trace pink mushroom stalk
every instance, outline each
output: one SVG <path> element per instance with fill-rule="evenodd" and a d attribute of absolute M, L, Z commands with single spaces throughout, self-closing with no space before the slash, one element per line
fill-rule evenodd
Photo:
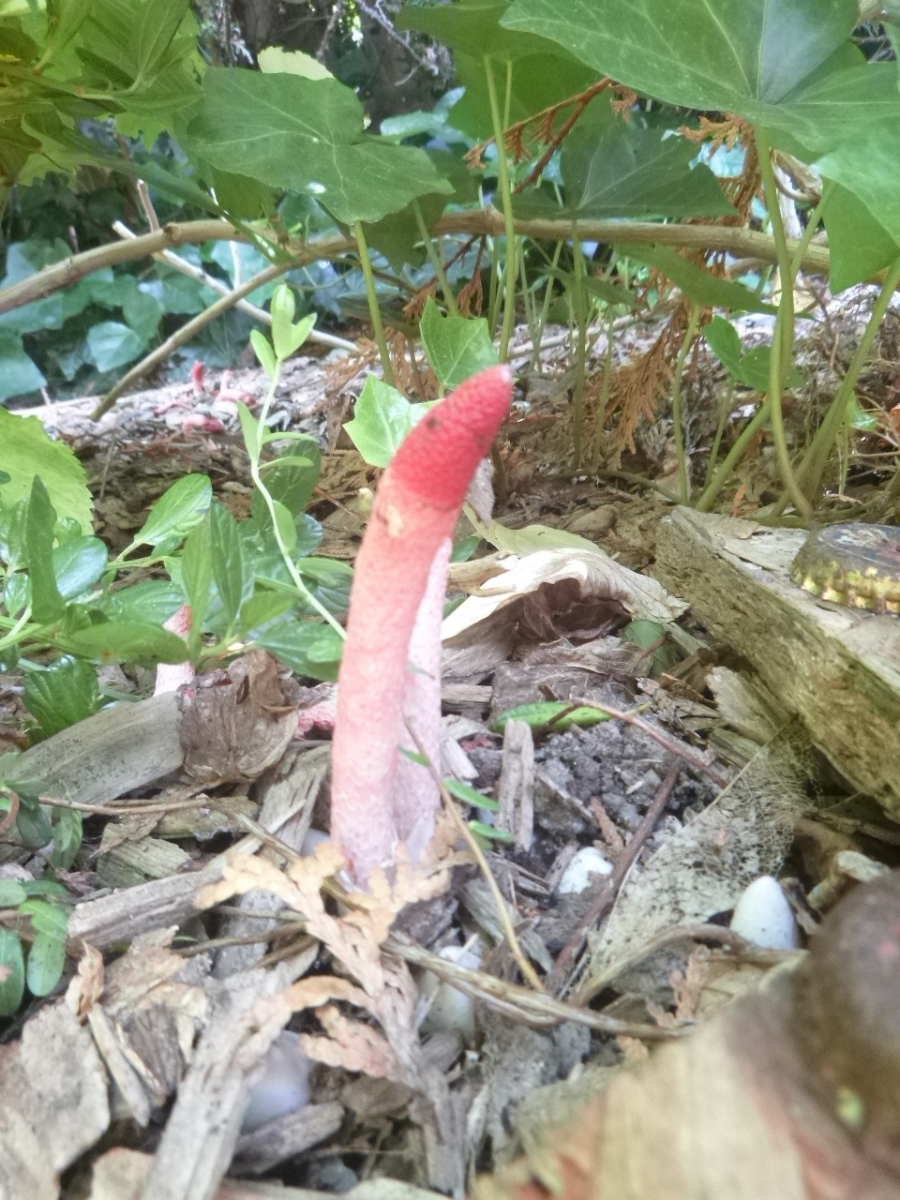
<path fill-rule="evenodd" d="M 467 380 L 426 415 L 407 437 L 382 477 L 368 527 L 356 561 L 344 653 L 340 670 L 332 759 L 332 835 L 345 853 L 356 881 L 362 885 L 375 867 L 391 867 L 398 841 L 408 841 L 415 854 L 429 838 L 440 796 L 427 768 L 401 761 L 400 747 L 410 745 L 406 722 L 414 728 L 433 763 L 438 766 L 440 703 L 440 615 L 445 592 L 449 545 L 470 481 L 499 429 L 511 403 L 511 372 L 498 365 Z"/>

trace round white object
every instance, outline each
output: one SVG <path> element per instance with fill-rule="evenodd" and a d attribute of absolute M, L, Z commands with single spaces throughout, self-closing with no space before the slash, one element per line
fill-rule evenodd
<path fill-rule="evenodd" d="M 475 1025 L 474 1004 L 472 998 L 439 978 L 430 971 L 422 973 L 419 983 L 420 996 L 427 1010 L 421 1025 L 423 1033 L 453 1030 L 458 1031 L 467 1045 L 473 1045 L 475 1038 Z M 479 969 L 482 959 L 482 947 L 476 940 L 472 945 L 443 947 L 439 952 L 440 957 L 470 969 Z"/>
<path fill-rule="evenodd" d="M 779 883 L 772 876 L 761 876 L 752 882 L 740 896 L 734 910 L 730 924 L 730 929 L 761 948 L 779 950 L 789 950 L 798 948 L 800 943 L 799 931 L 792 909 Z"/>
<path fill-rule="evenodd" d="M 596 876 L 605 876 L 611 874 L 613 866 L 597 848 L 590 846 L 581 849 L 575 854 L 564 871 L 557 888 L 557 893 L 562 895 L 579 894 L 596 882 Z"/>
<path fill-rule="evenodd" d="M 247 1133 L 305 1106 L 310 1100 L 309 1075 L 311 1063 L 300 1047 L 299 1035 L 283 1030 L 274 1041 L 265 1055 L 263 1075 L 252 1088 L 242 1124 L 242 1132 Z"/>

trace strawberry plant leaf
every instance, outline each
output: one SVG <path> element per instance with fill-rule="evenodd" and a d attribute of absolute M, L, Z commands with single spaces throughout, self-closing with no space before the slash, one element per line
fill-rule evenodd
<path fill-rule="evenodd" d="M 26 979 L 29 990 L 35 996 L 45 996 L 52 992 L 61 978 L 65 964 L 65 938 L 38 932 L 29 950 Z"/>
<path fill-rule="evenodd" d="M 132 544 L 136 546 L 144 544 L 156 546 L 166 540 L 174 538 L 180 540 L 201 522 L 209 509 L 212 499 L 212 486 L 208 476 L 200 474 L 190 474 L 176 481 L 160 498 L 153 507 L 147 520 Z"/>
<path fill-rule="evenodd" d="M 11 1016 L 16 1012 L 23 999 L 25 984 L 25 965 L 21 941 L 14 931 L 0 928 L 0 1016 Z"/>
<path fill-rule="evenodd" d="M 63 441 L 52 441 L 37 418 L 17 416 L 0 407 L 0 468 L 11 477 L 0 486 L 0 503 L 5 510 L 29 496 L 34 478 L 39 473 L 58 517 L 70 517 L 77 520 L 83 532 L 90 533 L 92 529 L 92 501 L 87 487 L 85 471 L 71 449 Z"/>
<path fill-rule="evenodd" d="M 101 703 L 95 668 L 85 661 L 64 656 L 45 668 L 34 668 L 26 674 L 23 699 L 27 708 L 37 720 L 44 734 L 49 736 L 93 714 Z"/>

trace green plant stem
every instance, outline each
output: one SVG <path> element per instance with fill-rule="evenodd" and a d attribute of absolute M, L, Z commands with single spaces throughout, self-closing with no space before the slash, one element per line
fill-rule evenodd
<path fill-rule="evenodd" d="M 817 496 L 830 453 L 841 430 L 845 424 L 849 407 L 853 400 L 855 387 L 861 370 L 866 361 L 895 289 L 900 283 L 900 258 L 888 269 L 888 274 L 874 305 L 867 325 L 853 355 L 836 394 L 823 419 L 798 471 L 805 484 L 810 495 Z"/>
<path fill-rule="evenodd" d="M 698 512 L 706 512 L 710 510 L 734 467 L 744 455 L 751 441 L 768 420 L 771 407 L 771 400 L 767 397 L 737 439 L 722 464 L 716 472 L 712 481 L 706 488 L 695 506 Z"/>
<path fill-rule="evenodd" d="M 803 233 L 793 252 L 791 259 L 791 268 L 792 278 L 796 278 L 801 268 L 803 260 L 821 221 L 825 210 L 834 193 L 836 185 L 833 180 L 825 180 L 820 199 L 810 213 Z"/>
<path fill-rule="evenodd" d="M 790 365 L 793 346 L 793 291 L 794 277 L 791 267 L 791 258 L 780 209 L 767 138 L 760 129 L 756 128 L 755 137 L 765 198 L 773 231 L 781 282 L 781 294 L 771 352 L 768 395 L 770 420 L 777 461 L 783 483 L 798 511 L 809 520 L 812 515 L 812 508 L 794 476 L 787 447 L 781 402 L 783 383 Z"/>
<path fill-rule="evenodd" d="M 442 290 L 448 311 L 453 316 L 459 316 L 459 311 L 455 297 L 442 263 L 441 258 L 436 249 L 424 219 L 418 200 L 413 200 L 413 210 L 421 239 L 428 257 Z"/>
<path fill-rule="evenodd" d="M 502 362 L 506 361 L 514 323 L 516 280 L 515 274 L 516 238 L 512 204 L 512 196 L 505 149 L 503 120 L 500 112 L 491 59 L 485 55 L 484 63 L 497 157 L 498 185 L 504 219 L 506 246 L 504 268 L 505 294 L 499 353 Z M 507 67 L 511 72 L 511 62 Z"/>
<path fill-rule="evenodd" d="M 695 304 L 691 308 L 690 316 L 675 365 L 672 396 L 672 409 L 673 429 L 678 470 L 678 494 L 680 504 L 687 504 L 690 496 L 690 483 L 685 443 L 681 397 L 683 375 L 688 354 L 695 338 L 701 315 L 701 307 Z"/>
<path fill-rule="evenodd" d="M 557 268 L 563 245 L 562 241 L 556 241 L 555 246 L 544 294 L 538 325 L 538 339 L 533 341 L 533 353 L 532 362 L 536 367 L 540 361 L 540 344 L 549 314 L 549 309 L 552 298 L 554 282 L 554 277 L 553 273 Z"/>
<path fill-rule="evenodd" d="M 394 386 L 394 377 L 375 288 L 375 282 L 368 248 L 361 222 L 357 222 L 351 227 L 357 246 L 365 282 L 367 301 L 375 339 L 379 351 L 384 381 L 390 385 Z"/>
<path fill-rule="evenodd" d="M 260 468 L 260 449 L 262 442 L 261 435 L 257 447 L 246 446 L 250 462 L 250 470 L 251 480 L 262 496 L 270 516 L 277 545 L 295 587 L 306 603 L 310 605 L 343 640 L 346 636 L 343 628 L 335 618 L 313 594 L 305 584 L 283 539 L 277 516 L 274 500 L 262 479 Z M 269 387 L 258 419 L 260 434 L 264 433 L 266 429 L 265 423 L 273 401 L 282 366 L 282 360 L 278 359 L 276 371 L 270 380 Z"/>
<path fill-rule="evenodd" d="M 710 450 L 704 482 L 704 491 L 708 487 L 713 475 L 728 415 L 732 409 L 735 386 L 734 376 L 729 375 L 726 393 L 721 404 L 715 433 L 712 446 Z"/>
<path fill-rule="evenodd" d="M 592 468 L 596 471 L 599 466 L 602 449 L 602 439 L 610 391 L 613 359 L 613 340 L 615 317 L 611 305 L 608 312 L 607 333 L 607 339 L 604 357 L 604 371 L 600 394 L 597 407 Z"/>
<path fill-rule="evenodd" d="M 577 330 L 575 369 L 575 382 L 573 390 L 574 419 L 573 424 L 573 463 L 576 470 L 581 466 L 582 452 L 587 332 L 588 318 L 585 279 L 585 265 L 576 223 L 573 219 L 572 226 L 572 238 L 574 274 L 574 306 Z"/>
<path fill-rule="evenodd" d="M 31 619 L 32 610 L 30 604 L 24 609 L 22 614 L 6 635 L 0 638 L 0 651 L 23 640 L 27 635 L 23 631 Z"/>

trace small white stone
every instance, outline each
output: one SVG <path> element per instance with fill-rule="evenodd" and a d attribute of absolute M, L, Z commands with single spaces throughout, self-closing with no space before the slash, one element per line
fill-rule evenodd
<path fill-rule="evenodd" d="M 475 1038 L 474 1004 L 469 996 L 441 980 L 429 970 L 420 977 L 419 992 L 428 1009 L 421 1025 L 423 1033 L 454 1030 L 459 1032 L 467 1045 L 472 1045 Z M 447 946 L 439 951 L 439 956 L 449 961 L 470 969 L 479 969 L 482 959 L 482 946 L 477 940 L 464 946 Z"/>
<path fill-rule="evenodd" d="M 791 907 L 779 883 L 772 876 L 761 876 L 752 882 L 740 896 L 734 910 L 730 924 L 731 930 L 762 948 L 780 950 L 797 949 L 800 943 L 798 927 Z"/>
<path fill-rule="evenodd" d="M 272 1043 L 265 1057 L 263 1075 L 252 1088 L 242 1124 L 242 1133 L 250 1132 L 269 1122 L 302 1108 L 309 1102 L 310 1094 L 309 1081 L 310 1061 L 301 1049 L 298 1034 L 283 1030 Z"/>
<path fill-rule="evenodd" d="M 596 881 L 596 875 L 605 876 L 611 874 L 613 866 L 597 848 L 590 846 L 581 849 L 575 854 L 563 873 L 557 888 L 557 893 L 562 895 L 579 894 L 584 891 Z"/>

